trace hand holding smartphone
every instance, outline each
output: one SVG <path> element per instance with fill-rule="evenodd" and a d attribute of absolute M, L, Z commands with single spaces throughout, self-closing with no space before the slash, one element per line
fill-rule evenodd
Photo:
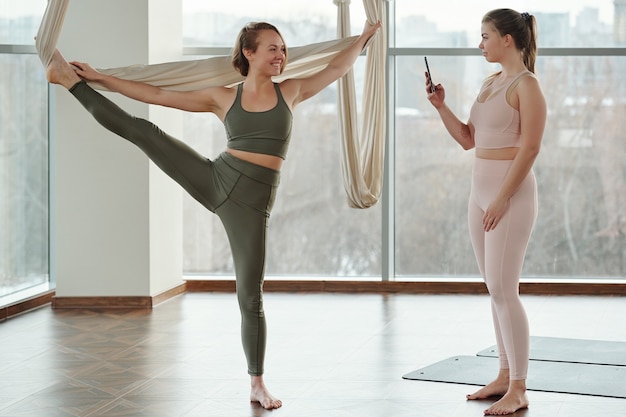
<path fill-rule="evenodd" d="M 427 72 L 427 76 L 430 83 L 430 92 L 433 93 L 435 92 L 435 86 L 432 80 L 432 79 L 428 63 L 427 57 L 424 57 Z"/>

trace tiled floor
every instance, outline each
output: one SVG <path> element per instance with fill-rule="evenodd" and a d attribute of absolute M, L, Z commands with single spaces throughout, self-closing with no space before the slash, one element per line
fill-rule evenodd
<path fill-rule="evenodd" d="M 479 417 L 490 402 L 467 402 L 463 395 L 474 390 L 474 386 L 402 380 L 401 375 L 454 355 L 472 355 L 494 343 L 487 297 L 467 295 L 422 295 L 266 294 L 265 303 L 270 330 L 265 379 L 273 393 L 284 401 L 283 408 L 268 412 L 249 402 L 248 378 L 239 341 L 239 315 L 234 294 L 189 293 L 170 300 L 149 311 L 54 311 L 46 307 L 0 323 L 0 416 L 21 417 L 94 416 L 205 417 L 286 417 Z M 626 298 L 574 296 L 552 297 L 524 296 L 533 335 L 626 341 Z M 626 399 L 559 394 L 529 391 L 530 408 L 514 415 L 529 417 L 573 417 L 626 416 Z"/>

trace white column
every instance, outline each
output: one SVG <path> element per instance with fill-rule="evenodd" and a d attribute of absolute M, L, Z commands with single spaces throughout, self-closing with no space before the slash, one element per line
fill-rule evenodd
<path fill-rule="evenodd" d="M 118 297 L 155 296 L 182 284 L 182 189 L 164 174 L 135 146 L 102 128 L 69 92 L 56 86 L 51 103 L 52 113 L 51 134 L 52 142 L 51 273 L 56 283 L 56 297 Z M 71 2 L 58 46 L 66 59 L 87 62 L 96 68 L 102 68 L 180 60 L 182 56 L 181 0 L 81 0 Z M 182 115 L 180 111 L 151 106 L 125 98 L 118 94 L 104 93 L 132 115 L 150 120 L 175 137 L 182 138 Z"/>

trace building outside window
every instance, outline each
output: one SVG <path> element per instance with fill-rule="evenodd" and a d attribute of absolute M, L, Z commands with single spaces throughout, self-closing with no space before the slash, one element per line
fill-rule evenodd
<path fill-rule="evenodd" d="M 46 5 L 45 1 L 16 1 L 1 0 L 0 5 L 0 95 L 1 99 L 0 124 L 0 300 L 8 300 L 16 294 L 47 289 L 49 281 L 49 194 L 48 89 L 41 63 L 34 52 L 33 37 L 37 30 Z"/>
<path fill-rule="evenodd" d="M 465 120 L 483 79 L 498 68 L 484 61 L 478 49 L 482 14 L 503 4 L 496 1 L 463 2 L 444 0 L 425 7 L 412 0 L 389 0 L 389 101 L 393 113 L 387 151 L 390 159 L 386 200 L 392 209 L 388 214 L 380 204 L 367 210 L 350 209 L 345 201 L 340 169 L 335 86 L 296 108 L 292 142 L 271 220 L 267 275 L 276 278 L 392 279 L 399 280 L 478 277 L 478 272 L 467 233 L 466 210 L 473 153 L 463 151 L 450 138 L 424 94 L 423 57 L 428 54 L 434 79 L 446 85 L 448 104 Z M 509 7 L 534 14 L 538 20 L 540 57 L 535 65 L 549 104 L 548 124 L 535 170 L 540 194 L 540 214 L 527 254 L 523 276 L 529 278 L 572 279 L 609 279 L 626 277 L 626 146 L 624 122 L 626 70 L 626 1 L 513 1 Z M 245 1 L 231 1 L 227 6 L 184 0 L 184 43 L 189 53 L 228 54 L 238 30 L 248 21 L 266 19 L 278 26 L 290 47 L 335 38 L 336 8 L 332 0 L 317 2 L 277 2 L 270 12 Z M 185 203 L 185 272 L 190 275 L 233 275 L 229 249 L 218 220 L 188 197 Z M 225 148 L 225 136 L 221 123 L 211 115 L 187 115 L 184 137 L 212 158 Z M 352 34 L 359 34 L 364 21 L 361 3 L 352 1 Z M 357 80 L 362 68 L 356 64 Z"/>
<path fill-rule="evenodd" d="M 486 63 L 478 51 L 481 16 L 490 9 L 502 7 L 499 1 L 460 2 L 444 0 L 430 4 L 426 10 L 413 0 L 389 0 L 388 98 L 390 111 L 385 194 L 379 204 L 366 210 L 351 209 L 347 204 L 341 177 L 336 85 L 296 108 L 291 148 L 282 173 L 281 186 L 271 219 L 267 275 L 276 278 L 317 279 L 406 280 L 440 278 L 461 280 L 479 276 L 467 234 L 466 206 L 473 153 L 463 151 L 450 139 L 424 94 L 423 57 L 428 55 L 434 80 L 445 84 L 448 104 L 465 119 L 483 78 L 498 68 Z M 540 198 L 540 211 L 522 275 L 527 278 L 604 280 L 626 278 L 626 119 L 626 0 L 512 1 L 510 7 L 536 15 L 539 26 L 539 56 L 536 68 L 548 101 L 549 117 L 541 152 L 535 166 Z M 26 290 L 49 288 L 49 187 L 48 86 L 32 41 L 46 6 L 46 0 L 0 1 L 0 207 L 0 298 L 5 299 Z M 333 0 L 316 2 L 273 0 L 270 8 L 264 3 L 236 0 L 225 3 L 183 0 L 185 53 L 188 59 L 229 53 L 239 29 L 251 20 L 266 20 L 277 25 L 290 47 L 336 38 L 336 7 Z M 233 269 L 228 243 L 219 220 L 189 197 L 184 198 L 184 273 L 188 276 L 232 277 Z M 226 145 L 222 123 L 210 114 L 185 114 L 184 140 L 213 159 Z M 360 1 L 351 2 L 352 34 L 360 33 L 365 17 Z M 358 92 L 362 89 L 363 58 L 354 66 Z M 444 13 L 454 7 L 457 13 Z"/>

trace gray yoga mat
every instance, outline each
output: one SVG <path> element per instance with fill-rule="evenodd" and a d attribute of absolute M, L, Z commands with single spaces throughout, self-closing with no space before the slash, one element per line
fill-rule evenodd
<path fill-rule="evenodd" d="M 566 362 L 577 363 L 605 365 L 626 366 L 626 342 L 607 341 L 599 340 L 575 339 L 548 337 L 537 337 L 533 336 L 530 340 L 530 359 L 540 361 Z M 496 346 L 492 346 L 477 353 L 478 356 L 491 357 L 498 357 Z M 626 385 L 626 380 L 622 382 Z"/>
<path fill-rule="evenodd" d="M 619 366 L 543 361 L 536 361 L 530 360 L 527 384 L 527 390 L 621 398 L 626 398 L 626 367 Z M 403 379 L 474 385 L 485 385 L 493 380 L 498 364 L 498 358 L 475 356 L 455 356 L 409 373 L 403 376 Z"/>

